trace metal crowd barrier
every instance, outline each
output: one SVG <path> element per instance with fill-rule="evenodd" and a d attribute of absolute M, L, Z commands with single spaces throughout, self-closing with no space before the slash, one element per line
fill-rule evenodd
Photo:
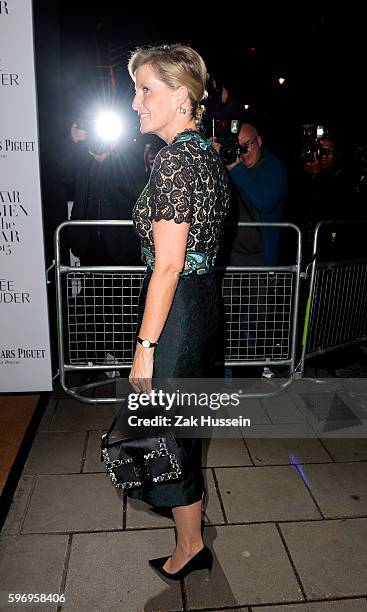
<path fill-rule="evenodd" d="M 300 374 L 304 374 L 306 360 L 319 355 L 363 341 L 367 340 L 367 258 L 360 257 L 356 247 L 363 247 L 362 240 L 365 232 L 361 231 L 361 227 L 367 228 L 367 221 L 321 221 L 315 228 L 310 280 L 302 342 L 302 354 L 300 368 Z M 328 255 L 321 252 L 321 232 L 327 229 L 330 242 L 338 240 L 337 235 L 347 228 L 360 231 L 359 238 L 355 235 L 354 240 L 359 240 L 360 245 L 353 245 L 351 235 L 344 243 L 342 239 L 339 249 L 340 261 L 327 261 Z M 348 250 L 353 252 L 348 260 Z"/>
<path fill-rule="evenodd" d="M 61 233 L 68 228 L 82 226 L 132 226 L 132 221 L 73 221 L 62 223 L 57 229 L 55 235 L 55 251 L 60 382 L 65 391 L 80 400 L 89 403 L 116 403 L 116 397 L 91 398 L 81 394 L 92 386 L 105 385 L 105 381 L 69 388 L 65 376 L 72 371 L 101 371 L 113 377 L 118 369 L 131 367 L 134 350 L 138 300 L 142 281 L 146 268 L 142 266 L 99 266 L 77 267 L 63 264 L 61 260 Z M 289 266 L 263 267 L 229 267 L 216 270 L 221 280 L 224 312 L 224 349 L 222 363 L 227 366 L 289 366 L 290 382 L 296 367 L 296 341 L 301 255 L 301 237 L 299 229 L 291 223 L 246 223 L 240 222 L 239 226 L 265 226 L 295 232 L 296 242 L 295 263 Z"/>

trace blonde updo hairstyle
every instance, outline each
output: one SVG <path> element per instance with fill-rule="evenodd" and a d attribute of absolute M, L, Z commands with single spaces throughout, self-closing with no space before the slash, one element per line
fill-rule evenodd
<path fill-rule="evenodd" d="M 174 90 L 182 86 L 187 87 L 189 94 L 189 98 L 191 105 L 191 112 L 197 125 L 200 125 L 205 108 L 201 101 L 206 99 L 208 95 L 205 88 L 207 80 L 207 70 L 204 62 L 200 55 L 192 48 L 181 44 L 155 46 L 144 48 L 137 48 L 131 55 L 128 65 L 129 74 L 133 80 L 136 72 L 140 66 L 148 64 L 151 65 L 161 81 Z"/>

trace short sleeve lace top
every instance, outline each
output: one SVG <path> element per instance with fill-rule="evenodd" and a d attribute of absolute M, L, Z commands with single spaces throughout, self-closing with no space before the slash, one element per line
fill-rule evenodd
<path fill-rule="evenodd" d="M 229 203 L 229 184 L 226 171 L 218 152 L 197 132 L 188 130 L 177 136 L 170 145 L 166 146 L 157 154 L 149 181 L 139 198 L 133 210 L 133 220 L 135 229 L 141 239 L 143 253 L 150 252 L 154 259 L 154 244 L 152 232 L 152 221 L 172 220 L 176 223 L 190 223 L 187 246 L 187 252 L 201 253 L 207 257 L 215 258 L 220 235 Z"/>

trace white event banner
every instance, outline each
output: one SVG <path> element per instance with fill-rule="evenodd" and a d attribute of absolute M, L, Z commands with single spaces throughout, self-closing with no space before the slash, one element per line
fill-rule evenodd
<path fill-rule="evenodd" d="M 0 234 L 0 393 L 15 392 L 31 392 L 52 390 L 52 381 L 42 217 L 40 180 L 33 30 L 32 0 L 0 0 Z"/>

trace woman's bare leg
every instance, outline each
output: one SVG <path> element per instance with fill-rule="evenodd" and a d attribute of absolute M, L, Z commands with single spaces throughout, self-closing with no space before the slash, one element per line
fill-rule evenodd
<path fill-rule="evenodd" d="M 181 569 L 194 555 L 202 549 L 204 545 L 201 532 L 201 518 L 203 501 L 201 500 L 189 505 L 172 508 L 172 510 L 176 526 L 177 536 L 177 540 L 176 547 L 171 557 L 168 559 L 163 568 L 170 573 L 174 573 Z"/>

